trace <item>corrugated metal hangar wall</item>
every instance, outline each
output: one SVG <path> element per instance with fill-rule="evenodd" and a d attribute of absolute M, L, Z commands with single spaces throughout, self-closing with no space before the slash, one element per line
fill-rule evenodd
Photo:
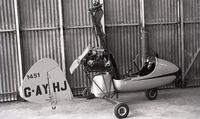
<path fill-rule="evenodd" d="M 18 100 L 17 96 L 18 88 L 24 76 L 30 67 L 37 61 L 42 58 L 51 58 L 57 61 L 65 73 L 68 81 L 73 91 L 74 95 L 78 95 L 89 82 L 81 68 L 80 68 L 71 76 L 69 72 L 69 67 L 75 58 L 80 55 L 89 42 L 92 42 L 94 46 L 96 43 L 95 38 L 92 32 L 92 25 L 88 10 L 92 5 L 92 0 L 0 0 L 0 102 L 7 101 Z M 178 66 L 182 68 L 183 81 L 186 82 L 186 86 L 200 86 L 200 58 L 199 54 L 200 50 L 200 0 L 144 0 L 144 19 L 148 33 L 149 46 L 151 51 L 155 50 L 161 58 L 165 59 L 174 63 Z M 101 0 L 104 4 L 104 25 L 107 36 L 107 43 L 109 48 L 112 52 L 116 60 L 121 73 L 123 73 L 131 67 L 131 61 L 135 58 L 137 54 L 141 54 L 141 11 L 140 9 L 142 0 Z M 174 85 L 170 85 L 170 88 L 174 88 Z"/>

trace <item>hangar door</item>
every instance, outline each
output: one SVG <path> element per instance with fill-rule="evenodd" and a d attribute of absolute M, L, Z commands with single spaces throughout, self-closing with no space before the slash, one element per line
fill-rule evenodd
<path fill-rule="evenodd" d="M 181 68 L 182 72 L 182 77 L 183 87 L 200 86 L 200 69 L 199 64 L 200 58 L 199 54 L 200 50 L 200 44 L 199 40 L 200 36 L 200 29 L 199 25 L 200 21 L 200 12 L 199 14 L 200 6 L 200 2 L 197 0 L 145 0 L 145 19 L 149 33 L 149 45 L 151 50 L 156 50 L 161 58 L 165 59 L 174 63 Z"/>
<path fill-rule="evenodd" d="M 186 87 L 200 86 L 200 11 L 200 1 L 198 0 L 183 0 L 183 23 L 184 27 L 183 31 L 184 43 L 184 49 L 182 52 L 184 59 L 184 70 L 185 68 L 184 74 L 186 85 Z"/>
<path fill-rule="evenodd" d="M 42 58 L 50 58 L 54 60 L 59 63 L 65 73 L 64 48 L 63 37 L 62 18 L 62 7 L 61 9 L 62 4 L 61 0 L 0 0 L 0 61 L 0 101 L 7 101 L 18 100 L 18 89 L 24 76 L 35 62 Z"/>
<path fill-rule="evenodd" d="M 145 27 L 147 31 L 147 43 L 149 47 L 149 55 L 155 50 L 159 55 L 159 57 L 174 63 L 181 68 L 180 44 L 181 46 L 180 29 L 179 18 L 178 14 L 179 8 L 179 0 L 105 0 L 105 22 L 106 32 L 108 35 L 108 42 L 110 50 L 113 52 L 119 68 L 122 75 L 127 71 L 134 66 L 132 61 L 138 54 L 139 56 L 137 64 L 140 64 L 142 50 L 141 43 L 141 29 L 142 21 L 144 21 Z M 173 88 L 176 86 L 173 84 L 166 87 Z M 144 7 L 144 11 L 141 10 L 142 4 Z"/>
<path fill-rule="evenodd" d="M 20 44 L 18 20 L 16 1 L 14 0 L 0 0 L 0 102 L 5 101 L 10 101 L 17 100 L 18 98 L 17 94 L 19 85 L 20 85 L 22 77 L 21 57 L 21 51 Z"/>
<path fill-rule="evenodd" d="M 169 61 L 175 64 L 181 68 L 182 72 L 181 76 L 184 83 L 184 87 L 196 86 L 200 86 L 200 71 L 199 62 L 200 54 L 199 56 L 200 48 L 200 29 L 199 25 L 200 21 L 200 2 L 197 0 L 106 0 L 104 1 L 105 13 L 105 24 L 108 40 L 107 42 L 111 51 L 112 51 L 114 55 L 121 73 L 125 73 L 131 66 L 131 59 L 135 58 L 137 54 L 141 54 L 141 23 L 144 19 L 146 29 L 148 33 L 147 39 L 150 52 L 155 51 L 158 53 L 159 57 Z M 176 86 L 173 84 L 166 87 L 168 88 L 173 88 Z M 140 10 L 143 3 L 144 6 L 144 12 Z M 143 13 L 145 16 L 141 17 Z M 140 1 L 143 1 L 142 5 Z"/>

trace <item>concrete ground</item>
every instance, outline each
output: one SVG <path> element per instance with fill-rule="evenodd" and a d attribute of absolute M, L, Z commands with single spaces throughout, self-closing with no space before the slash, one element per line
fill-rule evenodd
<path fill-rule="evenodd" d="M 196 119 L 200 118 L 200 88 L 188 88 L 186 89 L 171 89 L 161 90 L 158 92 L 158 96 L 156 100 L 150 101 L 144 96 L 144 92 L 132 93 L 120 94 L 119 100 L 125 102 L 129 105 L 130 111 L 129 115 L 128 115 L 127 119 Z M 93 100 L 81 99 L 76 98 L 72 101 L 68 101 L 60 102 L 57 106 L 56 110 L 52 110 L 49 104 L 44 104 L 40 105 L 27 102 L 18 102 L 0 103 L 0 119 L 116 119 L 113 112 L 114 105 L 104 100 L 100 99 L 91 99 Z"/>

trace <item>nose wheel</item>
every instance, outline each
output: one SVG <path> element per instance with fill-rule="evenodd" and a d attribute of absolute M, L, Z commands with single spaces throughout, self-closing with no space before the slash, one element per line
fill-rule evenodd
<path fill-rule="evenodd" d="M 129 108 L 127 104 L 125 103 L 120 103 L 116 104 L 116 105 L 114 109 L 114 113 L 117 118 L 126 118 L 129 113 Z"/>
<path fill-rule="evenodd" d="M 146 97 L 150 100 L 152 100 L 156 99 L 158 92 L 156 88 L 152 89 L 149 89 L 145 91 L 145 93 Z"/>

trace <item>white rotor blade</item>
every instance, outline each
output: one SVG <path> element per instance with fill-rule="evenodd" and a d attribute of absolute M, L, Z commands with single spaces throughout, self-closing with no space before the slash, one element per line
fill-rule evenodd
<path fill-rule="evenodd" d="M 72 74 L 75 70 L 76 69 L 77 69 L 80 64 L 82 59 L 87 55 L 91 48 L 90 45 L 88 45 L 81 55 L 76 59 L 75 59 L 70 67 L 70 73 Z"/>

